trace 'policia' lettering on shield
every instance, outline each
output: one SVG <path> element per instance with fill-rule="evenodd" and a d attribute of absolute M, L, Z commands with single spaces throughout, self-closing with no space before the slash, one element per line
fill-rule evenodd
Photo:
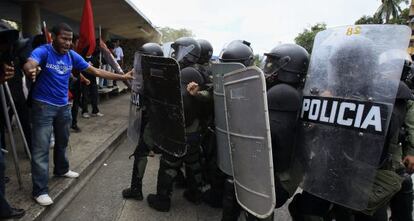
<path fill-rule="evenodd" d="M 387 127 L 387 120 L 390 106 L 383 103 L 367 102 L 357 101 L 357 100 L 333 98 L 304 96 L 301 114 L 302 121 L 330 125 L 336 127 L 343 127 L 354 130 L 376 134 L 385 134 Z"/>

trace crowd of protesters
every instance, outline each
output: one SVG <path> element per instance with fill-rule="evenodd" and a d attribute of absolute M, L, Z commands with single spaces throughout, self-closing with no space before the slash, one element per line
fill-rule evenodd
<path fill-rule="evenodd" d="M 52 136 L 54 137 L 53 174 L 58 177 L 77 178 L 79 174 L 71 170 L 66 153 L 71 129 L 76 132 L 80 131 L 77 122 L 78 110 L 81 106 L 83 117 L 97 116 L 102 117 L 98 107 L 98 83 L 97 78 L 109 81 L 126 81 L 132 79 L 132 72 L 116 74 L 99 62 L 99 46 L 91 57 L 81 57 L 82 53 L 74 52 L 79 38 L 68 24 L 62 23 L 53 27 L 51 31 L 52 43 L 46 43 L 46 37 L 47 33 L 24 40 L 19 39 L 19 32 L 11 27 L 6 21 L 0 19 L 0 84 L 8 81 L 13 98 L 32 157 L 31 164 L 32 182 L 33 186 L 32 195 L 37 203 L 44 206 L 50 205 L 54 202 L 48 194 L 49 164 L 49 152 Z M 12 207 L 8 204 L 5 194 L 5 162 L 2 150 L 0 152 L 0 219 L 22 218 L 26 211 Z M 5 129 L 5 113 L 0 118 L 0 147 L 6 150 L 4 133 Z M 114 55 L 122 66 L 123 54 L 118 42 L 113 42 Z M 26 45 L 17 51 L 16 42 Z M 88 108 L 90 102 L 92 110 L 90 115 Z"/>

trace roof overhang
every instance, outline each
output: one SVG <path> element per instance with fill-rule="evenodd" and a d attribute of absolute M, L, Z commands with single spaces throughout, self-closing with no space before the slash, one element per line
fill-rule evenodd
<path fill-rule="evenodd" d="M 100 26 L 112 34 L 123 38 L 132 39 L 140 38 L 155 41 L 159 41 L 161 37 L 161 33 L 157 29 L 145 15 L 129 0 L 91 0 L 94 16 L 94 22 L 96 27 Z M 38 0 L 41 9 L 67 18 L 76 22 L 80 22 L 83 10 L 84 0 Z M 26 1 L 28 0 L 12 0 L 17 3 Z"/>

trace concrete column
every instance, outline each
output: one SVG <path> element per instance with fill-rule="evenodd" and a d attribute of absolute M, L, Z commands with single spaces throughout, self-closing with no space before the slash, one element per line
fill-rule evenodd
<path fill-rule="evenodd" d="M 41 32 L 41 24 L 40 9 L 39 2 L 35 1 L 24 1 L 22 2 L 21 3 L 22 29 L 23 37 L 27 37 L 42 33 Z"/>

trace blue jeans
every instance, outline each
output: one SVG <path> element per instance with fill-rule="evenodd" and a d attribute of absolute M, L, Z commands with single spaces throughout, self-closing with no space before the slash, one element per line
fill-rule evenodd
<path fill-rule="evenodd" d="M 48 193 L 49 157 L 49 150 L 51 134 L 54 132 L 55 142 L 53 158 L 54 164 L 54 174 L 58 176 L 62 175 L 69 171 L 69 163 L 66 154 L 66 149 L 68 144 L 70 131 L 71 120 L 71 113 L 70 106 L 68 105 L 60 107 L 33 100 L 32 109 L 32 162 L 31 162 L 33 190 L 33 196 L 36 197 L 40 195 Z"/>

